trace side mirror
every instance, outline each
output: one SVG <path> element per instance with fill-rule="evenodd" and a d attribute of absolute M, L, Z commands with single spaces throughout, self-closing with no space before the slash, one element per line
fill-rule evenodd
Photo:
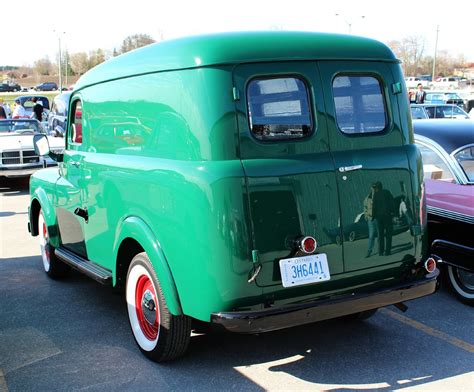
<path fill-rule="evenodd" d="M 33 136 L 33 141 L 35 152 L 40 156 L 45 156 L 49 154 L 50 154 L 50 148 L 48 139 L 46 135 L 42 134 L 38 135 Z"/>
<path fill-rule="evenodd" d="M 64 137 L 65 133 L 65 131 L 61 126 L 57 125 L 54 130 L 56 136 L 59 137 Z"/>

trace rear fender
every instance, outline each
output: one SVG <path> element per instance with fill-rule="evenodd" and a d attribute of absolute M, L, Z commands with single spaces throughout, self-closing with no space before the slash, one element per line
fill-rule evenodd
<path fill-rule="evenodd" d="M 181 315 L 183 314 L 176 285 L 167 261 L 156 236 L 148 225 L 140 218 L 133 216 L 125 219 L 117 230 L 117 234 L 114 243 L 114 256 L 117 261 L 120 246 L 123 241 L 128 238 L 132 238 L 140 244 L 147 254 L 154 268 L 156 273 L 159 278 L 167 306 L 170 311 L 173 315 Z"/>

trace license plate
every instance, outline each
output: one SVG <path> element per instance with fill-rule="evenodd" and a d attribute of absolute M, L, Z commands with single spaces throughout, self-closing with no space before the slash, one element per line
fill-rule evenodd
<path fill-rule="evenodd" d="M 326 254 L 319 254 L 285 259 L 279 261 L 283 287 L 290 287 L 312 283 L 330 280 L 330 276 Z"/>

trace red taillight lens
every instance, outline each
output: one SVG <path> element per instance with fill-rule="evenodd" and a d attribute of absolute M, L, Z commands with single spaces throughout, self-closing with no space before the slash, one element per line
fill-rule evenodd
<path fill-rule="evenodd" d="M 300 243 L 300 249 L 307 254 L 312 253 L 316 250 L 317 246 L 317 244 L 316 240 L 312 237 L 311 236 L 307 236 L 302 239 Z"/>
<path fill-rule="evenodd" d="M 425 268 L 428 273 L 433 273 L 436 268 L 436 262 L 434 258 L 431 257 L 427 259 L 424 265 Z"/>

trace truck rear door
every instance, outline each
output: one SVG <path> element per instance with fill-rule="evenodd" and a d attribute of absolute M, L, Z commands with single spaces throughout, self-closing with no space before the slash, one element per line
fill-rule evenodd
<path fill-rule="evenodd" d="M 326 255 L 331 276 L 343 273 L 342 246 L 338 245 L 335 239 L 339 230 L 340 213 L 335 169 L 330 151 L 322 88 L 315 62 L 277 62 L 239 65 L 234 71 L 234 85 L 239 95 L 235 97 L 238 116 L 241 161 L 246 175 L 250 217 L 251 221 L 253 249 L 258 252 L 258 259 L 263 267 L 256 279 L 256 284 L 262 287 L 281 286 L 279 260 L 290 257 L 294 249 L 293 241 L 300 236 L 314 236 L 319 244 L 318 250 Z M 300 287 L 301 294 L 314 290 L 314 285 Z"/>
<path fill-rule="evenodd" d="M 397 101 L 398 93 L 389 63 L 370 61 L 347 62 L 325 61 L 318 63 L 326 105 L 328 134 L 328 139 L 336 169 L 336 180 L 340 198 L 341 227 L 344 256 L 344 270 L 348 272 L 413 259 L 415 254 L 415 242 L 408 228 L 413 221 L 413 191 L 408 156 L 414 150 L 409 148 L 406 138 L 400 126 L 400 117 Z"/>

